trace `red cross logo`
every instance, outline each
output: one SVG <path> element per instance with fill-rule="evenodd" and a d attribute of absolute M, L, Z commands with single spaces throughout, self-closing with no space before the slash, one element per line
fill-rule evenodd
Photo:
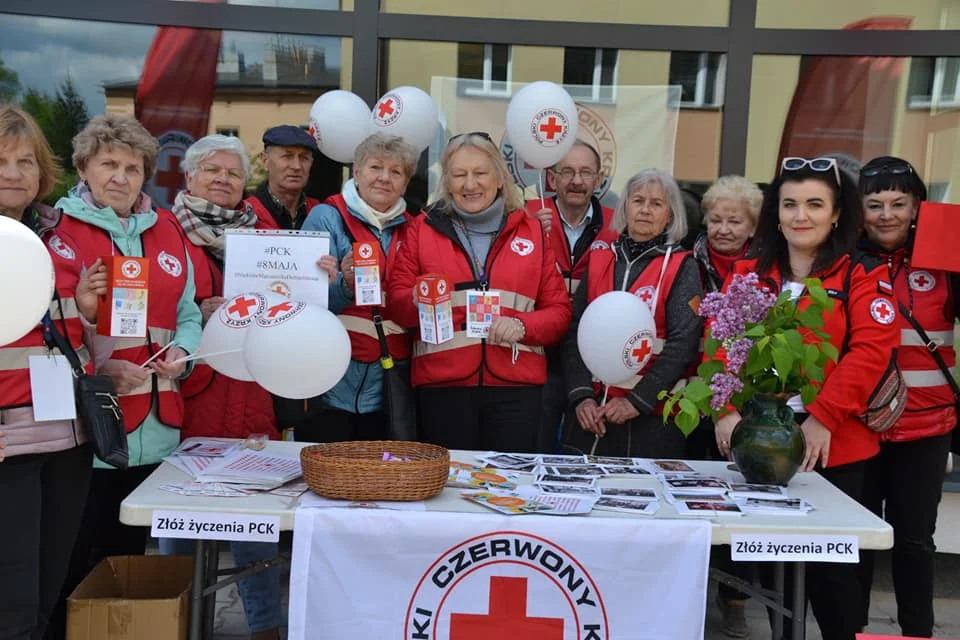
<path fill-rule="evenodd" d="M 359 249 L 359 254 L 361 258 L 365 259 L 369 259 L 372 254 L 372 247 L 368 244 L 362 244 Z"/>
<path fill-rule="evenodd" d="M 890 310 L 888 306 L 883 304 L 877 306 L 877 312 L 881 319 L 885 319 L 890 315 Z"/>
<path fill-rule="evenodd" d="M 632 356 L 636 359 L 637 363 L 642 363 L 651 352 L 651 349 L 648 341 L 645 339 L 640 343 L 639 347 L 632 349 Z"/>
<path fill-rule="evenodd" d="M 157 171 L 154 181 L 157 186 L 166 189 L 166 201 L 170 203 L 174 202 L 177 192 L 183 188 L 183 176 L 180 167 L 181 157 L 172 155 L 168 159 L 168 169 Z"/>
<path fill-rule="evenodd" d="M 871 315 L 875 321 L 881 324 L 888 325 L 894 321 L 896 314 L 892 306 L 888 300 L 884 298 L 877 298 L 870 304 L 870 311 Z"/>
<path fill-rule="evenodd" d="M 915 280 L 918 286 L 922 288 L 927 286 L 928 282 L 929 282 L 927 278 L 922 274 L 920 274 Z"/>
<path fill-rule="evenodd" d="M 640 299 L 644 302 L 650 302 L 653 296 L 649 289 L 643 289 L 639 294 Z"/>
<path fill-rule="evenodd" d="M 381 102 L 378 106 L 378 118 L 383 119 L 387 116 L 393 114 L 395 110 L 393 106 L 394 102 L 392 98 L 387 98 Z"/>
<path fill-rule="evenodd" d="M 550 116 L 547 122 L 540 125 L 539 130 L 546 135 L 547 140 L 554 140 L 555 136 L 563 131 L 563 126 L 557 123 L 556 117 Z"/>
<path fill-rule="evenodd" d="M 126 277 L 130 278 L 134 278 L 138 276 L 141 272 L 140 265 L 136 261 L 132 260 L 128 260 L 123 263 L 121 268 L 122 272 Z"/>
<path fill-rule="evenodd" d="M 227 309 L 229 313 L 237 315 L 241 318 L 247 318 L 250 314 L 250 310 L 258 305 L 257 298 L 240 297 L 235 299 L 234 303 Z"/>
<path fill-rule="evenodd" d="M 522 638 L 526 640 L 564 640 L 564 622 L 563 618 L 527 617 L 527 578 L 492 576 L 490 580 L 489 610 L 488 614 L 469 614 L 455 613 L 451 615 L 449 640 L 487 640 L 498 637 L 511 638 Z"/>
<path fill-rule="evenodd" d="M 272 319 L 282 312 L 289 311 L 293 309 L 293 303 L 289 302 L 284 302 L 270 308 L 268 314 L 267 312 L 267 317 Z"/>

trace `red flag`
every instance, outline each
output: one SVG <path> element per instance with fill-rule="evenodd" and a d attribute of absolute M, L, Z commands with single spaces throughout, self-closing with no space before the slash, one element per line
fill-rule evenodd
<path fill-rule="evenodd" d="M 920 207 L 910 265 L 916 268 L 944 270 L 954 272 L 960 272 L 960 254 L 956 250 L 960 243 L 960 205 L 935 202 L 922 202 Z"/>
<path fill-rule="evenodd" d="M 889 153 L 898 88 L 903 65 L 903 59 L 886 57 L 804 57 L 798 82 L 784 127 L 778 159 L 791 156 L 812 157 L 826 153 L 841 152 L 861 161 Z M 846 25 L 846 30 L 907 30 L 912 22 L 910 17 L 873 17 Z"/>
<path fill-rule="evenodd" d="M 157 206 L 170 209 L 177 192 L 184 187 L 181 164 L 185 151 L 193 142 L 207 134 L 208 118 L 214 95 L 221 38 L 221 31 L 178 27 L 159 27 L 147 54 L 135 101 L 135 116 L 158 140 L 161 146 L 156 172 L 144 188 Z"/>

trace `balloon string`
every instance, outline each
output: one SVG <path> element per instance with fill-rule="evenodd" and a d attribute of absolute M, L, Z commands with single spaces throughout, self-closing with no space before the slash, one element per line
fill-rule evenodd
<path fill-rule="evenodd" d="M 541 169 L 538 173 L 539 190 L 541 203 L 541 208 L 546 208 L 544 194 L 544 177 L 545 169 Z"/>
<path fill-rule="evenodd" d="M 604 407 L 608 399 L 609 385 L 604 384 L 604 391 L 601 402 L 600 406 Z M 596 450 L 598 446 L 600 438 L 600 434 L 596 434 L 595 439 L 590 451 L 591 456 L 595 455 Z"/>
<path fill-rule="evenodd" d="M 169 364 L 177 364 L 203 358 L 214 356 L 236 353 L 243 351 L 240 349 L 231 349 L 233 350 L 228 350 L 206 353 L 201 353 L 185 356 L 177 359 Z"/>

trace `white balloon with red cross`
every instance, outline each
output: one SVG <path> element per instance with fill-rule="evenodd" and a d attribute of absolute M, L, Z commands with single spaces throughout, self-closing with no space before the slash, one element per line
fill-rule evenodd
<path fill-rule="evenodd" d="M 0 279 L 0 299 L 5 301 L 4 312 L 0 316 L 0 346 L 15 342 L 35 328 L 41 320 L 50 306 L 54 290 L 54 271 L 51 256 L 43 242 L 30 228 L 7 216 L 0 215 L 0 256 L 3 266 L 3 275 Z"/>
<path fill-rule="evenodd" d="M 245 293 L 229 299 L 212 314 L 204 327 L 197 353 L 205 363 L 221 374 L 240 381 L 253 381 L 253 377 L 247 369 L 243 359 L 243 349 L 248 331 L 257 315 L 263 313 L 272 302 L 282 301 L 284 297 L 273 294 L 259 293 Z"/>
<path fill-rule="evenodd" d="M 348 335 L 341 321 L 333 314 L 320 306 L 293 300 L 283 299 L 274 301 L 263 313 L 256 317 L 247 333 L 243 353 L 244 361 L 248 370 L 258 384 L 274 395 L 291 399 L 305 399 L 323 394 L 339 382 L 347 371 L 351 358 L 351 347 Z"/>
<path fill-rule="evenodd" d="M 578 135 L 578 114 L 575 103 L 567 91 L 557 84 L 547 81 L 537 81 L 527 85 L 515 93 L 508 106 L 506 117 L 506 129 L 507 137 L 513 149 L 524 162 L 538 169 L 544 169 L 554 165 L 565 157 L 572 147 Z"/>
<path fill-rule="evenodd" d="M 369 133 L 382 133 L 400 137 L 421 151 L 427 148 L 434 140 L 438 130 L 439 122 L 438 109 L 432 98 L 418 87 L 402 86 L 390 90 L 379 99 L 372 109 Z"/>
<path fill-rule="evenodd" d="M 311 134 L 317 142 L 320 152 L 335 161 L 347 164 L 353 162 L 355 149 L 369 134 L 369 126 L 371 111 L 363 99 L 351 92 L 342 90 L 334 90 L 325 93 L 316 100 L 310 109 L 309 128 Z"/>
<path fill-rule="evenodd" d="M 577 337 L 578 350 L 584 363 L 595 378 L 606 385 L 617 386 L 627 383 L 642 370 L 653 354 L 656 342 L 656 323 L 648 305 L 636 295 L 622 291 L 612 291 L 599 296 L 591 302 L 584 311 L 579 322 Z"/>

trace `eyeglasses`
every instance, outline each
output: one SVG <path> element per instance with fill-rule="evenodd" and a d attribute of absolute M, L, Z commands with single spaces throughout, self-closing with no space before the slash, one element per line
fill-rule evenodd
<path fill-rule="evenodd" d="M 492 138 L 489 133 L 482 131 L 474 131 L 465 133 L 457 134 L 453 136 L 448 139 L 448 145 L 458 139 L 468 136 L 478 136 L 493 144 L 494 142 Z"/>
<path fill-rule="evenodd" d="M 833 170 L 837 186 L 842 185 L 839 169 L 836 159 L 827 157 L 820 157 L 809 159 L 798 157 L 785 157 L 781 164 L 781 174 L 785 171 L 797 171 L 807 167 L 816 172 L 825 172 Z"/>
<path fill-rule="evenodd" d="M 891 162 L 867 169 L 861 169 L 860 174 L 861 177 L 874 177 L 884 173 L 894 175 L 906 175 L 914 172 L 912 166 L 904 162 Z"/>
<path fill-rule="evenodd" d="M 554 170 L 554 174 L 560 176 L 563 180 L 568 181 L 573 180 L 578 174 L 582 181 L 586 182 L 594 180 L 598 174 L 596 171 L 589 169 L 582 169 L 577 171 L 572 168 L 568 167 L 558 171 Z"/>
<path fill-rule="evenodd" d="M 229 180 L 238 181 L 243 181 L 245 177 L 242 171 L 235 169 L 228 169 L 212 164 L 205 164 L 200 166 L 200 171 L 210 178 L 221 176 L 224 172 Z"/>

